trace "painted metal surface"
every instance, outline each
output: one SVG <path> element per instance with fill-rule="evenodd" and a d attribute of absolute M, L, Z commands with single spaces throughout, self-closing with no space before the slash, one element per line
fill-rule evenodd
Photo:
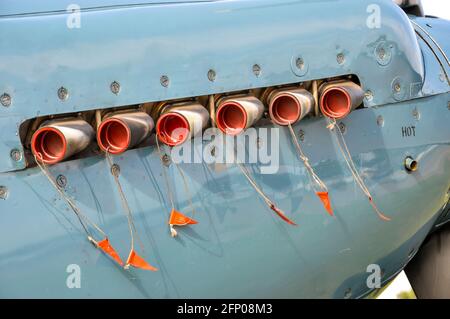
<path fill-rule="evenodd" d="M 68 13 L 8 16 L 9 10 L 0 8 L 0 91 L 10 94 L 12 98 L 11 106 L 0 109 L 0 171 L 9 171 L 26 167 L 25 161 L 13 161 L 9 155 L 12 149 L 22 149 L 18 136 L 18 128 L 24 120 L 40 115 L 74 112 L 90 109 L 133 104 L 290 83 L 354 73 L 359 76 L 364 89 L 373 92 L 373 99 L 366 101 L 367 106 L 381 105 L 422 95 L 420 88 L 424 77 L 423 62 L 414 32 L 406 15 L 389 0 L 310 1 L 300 0 L 248 0 L 195 3 L 178 3 L 124 7 L 108 10 L 95 9 L 81 12 L 81 28 L 67 29 Z M 368 28 L 367 21 L 370 15 L 367 11 L 369 5 L 377 5 L 383 14 L 379 28 Z M 391 58 L 380 66 L 375 52 L 381 45 Z M 114 81 L 120 82 L 121 90 L 117 95 L 110 92 L 110 84 Z M 69 94 L 67 100 L 59 100 L 57 92 L 60 87 L 66 88 Z M 216 80 L 209 81 L 207 74 L 210 69 L 216 70 Z M 394 81 L 402 84 L 400 92 L 392 94 Z M 304 69 L 298 70 L 295 62 L 300 56 L 304 62 Z M 161 86 L 161 76 L 168 76 L 169 87 Z M 258 77 L 253 72 L 254 63 L 262 68 Z M 34 1 L 26 1 L 34 6 L 41 6 Z M 339 54 L 343 59 L 340 65 L 337 60 Z"/>
<path fill-rule="evenodd" d="M 389 1 L 222 1 L 199 4 L 144 5 L 137 8 L 120 7 L 113 10 L 90 10 L 82 17 L 82 29 L 65 30 L 66 14 L 6 17 L 24 9 L 0 12 L 0 91 L 12 94 L 12 105 L 0 110 L 0 198 L 0 297 L 134 297 L 138 298 L 195 297 L 317 297 L 359 297 L 371 292 L 366 285 L 366 266 L 377 262 L 383 269 L 383 280 L 388 280 L 408 262 L 442 213 L 450 184 L 450 115 L 448 85 L 437 76 L 440 66 L 430 48 L 416 37 L 407 17 Z M 379 207 L 393 219 L 390 223 L 380 221 L 352 179 L 323 118 L 307 118 L 294 128 L 304 130 L 304 148 L 317 172 L 329 187 L 336 217 L 329 217 L 310 188 L 306 171 L 297 158 L 287 130 L 282 128 L 280 136 L 280 169 L 276 175 L 254 175 L 266 192 L 299 223 L 299 227 L 288 226 L 274 217 L 235 166 L 221 167 L 204 164 L 180 165 L 188 179 L 199 224 L 189 229 L 180 229 L 178 239 L 171 238 L 167 226 L 169 206 L 157 152 L 154 146 L 131 150 L 113 159 L 121 167 L 121 180 L 134 214 L 147 259 L 161 270 L 155 273 L 118 268 L 86 241 L 73 214 L 37 168 L 5 172 L 23 168 L 24 161 L 12 162 L 11 149 L 22 147 L 16 133 L 20 122 L 37 115 L 60 113 L 198 95 L 295 82 L 350 73 L 358 74 L 364 88 L 373 92 L 373 99 L 364 101 L 366 108 L 357 110 L 344 120 L 347 144 Z M 105 159 L 98 156 L 65 162 L 51 167 L 53 175 L 63 174 L 67 182 L 66 191 L 90 217 L 106 230 L 122 255 L 129 251 L 129 235 L 116 188 Z M 177 186 L 176 197 L 180 209 L 189 211 L 189 202 L 180 176 L 172 164 L 169 174 Z M 381 28 L 369 30 L 366 25 L 367 4 L 379 4 L 383 13 Z M 81 268 L 81 289 L 68 289 L 66 267 L 77 263 Z M 378 43 L 393 44 L 392 61 L 381 66 L 374 53 Z M 402 163 L 407 155 L 419 160 L 420 168 L 416 173 L 407 173 Z M 291 63 L 300 55 L 307 62 L 307 73 L 298 72 Z M 69 98 L 62 103 L 56 92 L 61 86 L 68 87 Z M 120 95 L 112 94 L 109 87 L 112 80 L 121 83 Z M 403 136 L 402 128 L 415 126 L 416 136 Z M 165 89 L 160 83 L 160 75 L 167 75 L 171 84 Z M 394 94 L 391 86 L 399 78 L 402 90 Z M 215 81 L 208 80 L 207 71 L 212 68 L 217 72 Z M 251 70 L 256 62 L 262 67 L 259 78 Z M 337 64 L 338 53 L 345 53 L 345 64 Z"/>
<path fill-rule="evenodd" d="M 387 279 L 408 261 L 408 255 L 420 245 L 443 207 L 450 178 L 449 111 L 446 104 L 449 94 L 414 102 L 375 109 L 357 110 L 344 122 L 347 128 L 346 136 L 359 135 L 348 139 L 355 161 L 365 177 L 381 209 L 392 217 L 392 222 L 381 222 L 354 183 L 322 120 L 316 119 L 308 120 L 300 126 L 305 132 L 305 149 L 317 171 L 328 185 L 336 214 L 335 219 L 327 216 L 309 186 L 305 169 L 296 158 L 286 129 L 281 135 L 283 153 L 279 172 L 275 175 L 256 175 L 258 181 L 270 196 L 299 223 L 299 227 L 288 226 L 274 217 L 236 168 L 231 166 L 220 172 L 205 164 L 181 165 L 191 186 L 199 224 L 189 229 L 181 229 L 178 239 L 171 238 L 167 228 L 169 206 L 163 184 L 158 155 L 154 147 L 132 150 L 114 159 L 121 166 L 121 179 L 136 219 L 148 260 L 161 270 L 155 274 L 137 270 L 128 272 L 118 268 L 87 242 L 71 213 L 39 170 L 35 169 L 1 175 L 0 184 L 8 186 L 8 199 L 1 201 L 1 236 L 8 243 L 0 245 L 0 295 L 4 297 L 246 297 L 343 297 L 350 287 L 353 298 L 366 293 L 367 264 L 380 263 Z M 121 254 L 126 254 L 129 243 L 126 220 L 104 157 L 58 163 L 50 169 L 54 175 L 63 174 L 67 177 L 67 191 L 87 214 L 107 231 Z M 77 263 L 82 268 L 82 288 L 69 290 L 66 285 L 66 266 Z M 177 183 L 176 197 L 181 209 L 188 210 L 189 204 L 176 169 L 171 165 L 171 176 Z M 403 167 L 403 160 L 408 154 L 420 160 L 420 170 L 415 174 L 408 174 Z M 416 139 L 401 138 L 401 128 L 404 123 L 416 124 Z M 421 119 L 417 122 L 410 113 L 416 107 L 421 113 Z M 384 127 L 379 127 L 376 120 L 379 115 L 384 116 Z"/>

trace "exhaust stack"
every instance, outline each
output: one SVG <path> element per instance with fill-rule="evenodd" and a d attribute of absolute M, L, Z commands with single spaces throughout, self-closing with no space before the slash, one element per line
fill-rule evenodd
<path fill-rule="evenodd" d="M 299 88 L 295 88 L 291 89 L 282 89 L 273 91 L 268 97 L 269 107 L 269 114 L 273 122 L 279 125 L 285 126 L 289 124 L 293 124 L 299 121 L 307 115 L 314 107 L 315 103 L 313 95 L 305 89 Z"/>
<path fill-rule="evenodd" d="M 364 96 L 364 92 L 360 86 L 350 81 L 338 81 L 324 84 L 320 89 L 320 108 L 323 114 L 329 118 L 338 119 L 344 118 L 363 102 Z"/>
<path fill-rule="evenodd" d="M 209 114 L 205 107 L 198 103 L 188 102 L 174 104 L 163 106 L 161 110 L 161 114 L 157 120 L 156 129 L 157 134 L 161 142 L 170 146 L 176 146 L 201 133 L 206 127 L 209 121 Z"/>
<path fill-rule="evenodd" d="M 218 106 L 216 114 L 216 124 L 219 129 L 226 134 L 231 135 L 237 135 L 246 129 L 252 126 L 262 117 L 264 110 L 264 105 L 258 98 L 248 95 L 250 96 L 240 96 L 224 98 L 218 101 Z"/>
<path fill-rule="evenodd" d="M 128 149 L 140 143 L 150 135 L 154 127 L 154 121 L 147 113 L 140 111 L 127 111 L 123 112 L 107 114 L 97 129 L 97 142 L 102 151 L 107 151 L 112 154 L 119 154 L 124 152 Z"/>
<path fill-rule="evenodd" d="M 64 120 L 53 120 L 45 122 L 41 126 L 33 135 L 31 141 L 31 149 L 34 156 L 41 162 L 48 164 L 55 164 L 85 149 L 93 139 L 95 135 L 93 128 L 85 121 L 81 119 L 66 119 Z"/>

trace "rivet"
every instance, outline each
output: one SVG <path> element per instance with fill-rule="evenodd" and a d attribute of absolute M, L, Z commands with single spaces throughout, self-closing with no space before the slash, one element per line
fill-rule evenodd
<path fill-rule="evenodd" d="M 300 142 L 301 141 L 304 141 L 305 137 L 305 133 L 304 131 L 300 129 L 298 133 L 299 137 Z"/>
<path fill-rule="evenodd" d="M 120 174 L 120 166 L 117 164 L 113 164 L 111 167 L 111 174 L 114 176 L 118 177 Z"/>
<path fill-rule="evenodd" d="M 415 107 L 412 112 L 412 116 L 417 120 L 421 119 L 420 118 L 420 114 L 419 112 Z"/>
<path fill-rule="evenodd" d="M 169 155 L 167 154 L 164 154 L 161 158 L 164 166 L 165 165 L 167 167 L 169 167 L 171 163 L 171 159 Z"/>
<path fill-rule="evenodd" d="M 8 196 L 8 190 L 6 186 L 0 186 L 0 199 L 6 200 Z"/>
<path fill-rule="evenodd" d="M 110 89 L 112 93 L 116 95 L 119 94 L 120 90 L 120 85 L 117 81 L 113 81 L 110 85 Z"/>
<path fill-rule="evenodd" d="M 343 53 L 339 53 L 337 56 L 337 60 L 338 64 L 343 64 L 345 61 L 345 55 Z"/>
<path fill-rule="evenodd" d="M 398 93 L 399 92 L 401 91 L 401 87 L 400 83 L 395 83 L 394 87 L 394 91 Z"/>
<path fill-rule="evenodd" d="M 3 93 L 0 97 L 0 103 L 5 107 L 9 107 L 11 104 L 11 96 L 9 94 L 5 93 Z"/>
<path fill-rule="evenodd" d="M 345 134 L 346 132 L 346 125 L 342 122 L 340 122 L 339 125 L 340 131 L 341 129 L 342 134 Z"/>
<path fill-rule="evenodd" d="M 381 127 L 385 126 L 384 125 L 384 120 L 383 116 L 379 115 L 377 118 L 377 125 Z"/>
<path fill-rule="evenodd" d="M 296 59 L 296 66 L 299 70 L 303 70 L 305 66 L 305 62 L 304 62 L 303 58 L 300 57 Z"/>
<path fill-rule="evenodd" d="M 17 149 L 13 149 L 12 151 L 11 149 L 10 155 L 11 159 L 16 162 L 20 161 L 22 158 L 22 153 L 21 151 Z"/>
<path fill-rule="evenodd" d="M 160 82 L 163 87 L 168 87 L 170 83 L 169 77 L 165 75 L 164 75 L 160 77 Z"/>
<path fill-rule="evenodd" d="M 212 69 L 210 69 L 207 74 L 208 80 L 212 82 L 214 82 L 216 78 L 216 72 Z"/>
<path fill-rule="evenodd" d="M 211 148 L 210 152 L 211 156 L 215 157 L 216 151 L 216 147 L 214 146 L 212 147 Z"/>
<path fill-rule="evenodd" d="M 68 90 L 64 87 L 60 87 L 57 92 L 58 96 L 59 99 L 62 100 L 62 101 L 67 100 L 68 96 Z"/>
<path fill-rule="evenodd" d="M 261 73 L 261 69 L 260 65 L 256 64 L 254 64 L 252 68 L 253 72 L 256 77 L 259 77 Z"/>
<path fill-rule="evenodd" d="M 365 95 L 365 99 L 368 101 L 372 101 L 373 99 L 373 92 L 369 90 L 367 90 L 364 95 Z"/>
<path fill-rule="evenodd" d="M 57 185 L 61 188 L 65 188 L 67 184 L 67 179 L 64 175 L 60 174 L 62 175 L 58 175 L 56 179 Z"/>
<path fill-rule="evenodd" d="M 386 52 L 384 48 L 380 48 L 378 52 L 378 54 L 379 58 L 383 60 L 385 58 L 386 54 Z"/>
<path fill-rule="evenodd" d="M 345 291 L 344 296 L 345 299 L 350 299 L 352 295 L 352 291 L 351 288 L 349 288 Z"/>

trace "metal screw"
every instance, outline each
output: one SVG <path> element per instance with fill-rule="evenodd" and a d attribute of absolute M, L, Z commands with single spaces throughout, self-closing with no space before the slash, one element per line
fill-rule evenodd
<path fill-rule="evenodd" d="M 349 288 L 345 291 L 344 296 L 345 299 L 350 299 L 352 295 L 352 291 L 351 288 Z"/>
<path fill-rule="evenodd" d="M 4 199 L 3 200 L 7 199 L 8 195 L 8 190 L 6 186 L 0 186 L 0 199 Z"/>
<path fill-rule="evenodd" d="M 373 99 L 373 92 L 369 90 L 368 89 L 365 93 L 365 99 L 368 101 L 372 101 Z"/>
<path fill-rule="evenodd" d="M 0 96 L 0 103 L 5 107 L 9 107 L 11 104 L 11 96 L 9 94 L 5 93 Z"/>
<path fill-rule="evenodd" d="M 22 158 L 22 153 L 21 151 L 17 149 L 12 149 L 10 153 L 10 157 L 11 157 L 13 161 L 17 162 L 21 160 Z"/>
<path fill-rule="evenodd" d="M 344 123 L 340 122 L 339 125 L 340 131 L 341 129 L 342 134 L 345 134 L 346 132 L 346 125 Z"/>
<path fill-rule="evenodd" d="M 394 91 L 398 93 L 399 92 L 401 91 L 401 85 L 398 83 L 397 82 L 394 86 Z"/>
<path fill-rule="evenodd" d="M 62 87 L 61 86 L 58 90 L 57 94 L 58 94 L 59 99 L 63 101 L 66 100 L 67 100 L 68 96 L 68 90 L 66 88 Z"/>
<path fill-rule="evenodd" d="M 256 64 L 254 64 L 252 68 L 253 72 L 256 77 L 259 77 L 261 73 L 261 69 L 260 65 Z"/>
<path fill-rule="evenodd" d="M 381 60 L 383 60 L 385 58 L 386 54 L 386 52 L 384 48 L 380 48 L 378 51 L 378 55 Z"/>
<path fill-rule="evenodd" d="M 212 69 L 210 69 L 207 74 L 208 80 L 212 82 L 214 82 L 216 78 L 216 72 Z"/>
<path fill-rule="evenodd" d="M 211 156 L 215 157 L 216 150 L 217 149 L 213 146 L 210 151 L 211 155 Z"/>
<path fill-rule="evenodd" d="M 345 61 L 345 55 L 343 53 L 339 53 L 337 56 L 337 60 L 338 64 L 343 64 Z"/>
<path fill-rule="evenodd" d="M 419 112 L 415 107 L 412 112 L 413 117 L 417 120 L 421 119 L 420 118 L 420 114 Z"/>
<path fill-rule="evenodd" d="M 163 87 L 168 87 L 170 83 L 170 81 L 168 77 L 169 76 L 164 75 L 162 77 L 161 75 L 160 82 Z"/>
<path fill-rule="evenodd" d="M 305 132 L 303 130 L 299 130 L 298 134 L 299 136 L 300 141 L 304 141 L 305 136 Z"/>
<path fill-rule="evenodd" d="M 57 185 L 62 188 L 65 188 L 67 184 L 67 178 L 63 175 L 58 175 L 56 179 Z"/>
<path fill-rule="evenodd" d="M 120 85 L 117 81 L 113 81 L 110 85 L 110 89 L 112 93 L 117 95 L 120 91 Z"/>
<path fill-rule="evenodd" d="M 300 58 L 300 57 L 296 59 L 296 67 L 301 70 L 303 70 L 304 66 L 305 68 L 305 63 L 303 59 L 304 58 Z"/>
<path fill-rule="evenodd" d="M 384 120 L 383 116 L 379 115 L 377 118 L 377 125 L 381 127 L 385 126 L 384 125 Z"/>
<path fill-rule="evenodd" d="M 171 160 L 169 155 L 168 154 L 164 154 L 161 159 L 162 159 L 163 165 L 166 165 L 164 166 L 169 167 L 171 163 Z"/>
<path fill-rule="evenodd" d="M 120 166 L 117 164 L 113 164 L 111 167 L 111 174 L 114 176 L 118 177 L 120 174 Z"/>

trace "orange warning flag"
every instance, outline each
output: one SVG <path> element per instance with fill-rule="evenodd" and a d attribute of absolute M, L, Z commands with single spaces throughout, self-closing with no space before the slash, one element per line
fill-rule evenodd
<path fill-rule="evenodd" d="M 329 215 L 333 216 L 333 210 L 332 210 L 329 198 L 328 192 L 316 192 L 317 196 L 319 197 L 328 213 L 329 213 Z"/>
<path fill-rule="evenodd" d="M 297 226 L 297 224 L 292 221 L 278 208 L 273 204 L 270 207 L 276 214 L 286 222 L 291 225 Z"/>
<path fill-rule="evenodd" d="M 116 251 L 111 245 L 109 242 L 108 238 L 106 238 L 96 243 L 98 248 L 100 248 L 104 253 L 108 255 L 121 266 L 123 266 L 123 262 L 120 257 Z"/>
<path fill-rule="evenodd" d="M 198 222 L 188 217 L 174 209 L 172 209 L 170 217 L 169 222 L 170 225 L 183 226 L 188 225 L 197 224 Z"/>
<path fill-rule="evenodd" d="M 148 263 L 133 250 L 131 250 L 128 259 L 126 263 L 125 268 L 129 268 L 130 265 L 136 268 L 144 269 L 145 270 L 155 271 L 159 270 Z"/>

